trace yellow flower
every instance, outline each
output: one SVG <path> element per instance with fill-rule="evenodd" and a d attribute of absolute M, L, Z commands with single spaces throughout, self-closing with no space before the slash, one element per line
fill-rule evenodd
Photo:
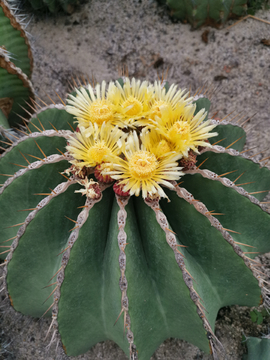
<path fill-rule="evenodd" d="M 88 128 L 92 124 L 97 123 L 99 127 L 104 123 L 102 122 L 108 123 L 117 124 L 118 122 L 115 116 L 116 108 L 112 102 L 107 98 L 106 93 L 106 83 L 104 80 L 101 85 L 97 84 L 95 88 L 94 88 L 89 84 L 86 89 L 82 86 L 79 90 L 76 89 L 77 96 L 69 95 L 69 99 L 67 99 L 68 104 L 66 107 L 66 111 L 76 116 L 80 127 Z M 111 81 L 108 87 L 108 92 L 112 93 L 112 88 L 118 89 L 116 87 Z"/>
<path fill-rule="evenodd" d="M 163 157 L 159 159 L 155 154 L 150 151 L 151 145 L 148 138 L 144 136 L 141 137 L 141 145 L 136 132 L 134 131 L 128 138 L 122 149 L 126 159 L 116 158 L 117 161 L 114 164 L 115 171 L 107 172 L 114 180 L 119 180 L 119 184 L 124 184 L 123 192 L 129 191 L 131 195 L 139 196 L 141 190 L 143 198 L 149 196 L 154 196 L 167 197 L 165 193 L 159 184 L 163 185 L 169 188 L 173 189 L 173 185 L 168 181 L 173 180 L 178 180 L 182 174 L 181 169 L 176 161 L 182 156 L 173 152 L 169 152 Z"/>
<path fill-rule="evenodd" d="M 147 147 L 151 153 L 152 153 L 159 159 L 165 156 L 169 153 L 170 153 L 174 150 L 173 145 L 172 143 L 171 143 L 163 136 L 153 128 L 149 129 L 146 127 L 142 129 L 141 134 L 141 138 L 143 142 L 143 143 L 147 143 Z"/>
<path fill-rule="evenodd" d="M 107 98 L 116 106 L 116 110 L 119 121 L 121 119 L 127 124 L 132 124 L 136 120 L 145 117 L 149 113 L 150 107 L 150 101 L 153 95 L 153 87 L 146 81 L 141 82 L 141 81 L 134 78 L 130 81 L 129 78 L 125 78 L 123 87 L 116 81 L 116 87 L 111 86 L 108 90 Z"/>
<path fill-rule="evenodd" d="M 100 128 L 96 123 L 94 125 L 90 124 L 88 131 L 86 136 L 84 132 L 80 132 L 74 133 L 74 137 L 70 136 L 69 141 L 68 139 L 69 144 L 66 148 L 74 158 L 74 160 L 69 161 L 73 164 L 80 167 L 86 166 L 87 167 L 93 167 L 101 163 L 107 159 L 107 157 L 113 158 L 121 153 L 121 148 L 123 139 L 127 136 L 119 129 L 109 124 L 103 123 Z"/>
<path fill-rule="evenodd" d="M 204 109 L 200 110 L 194 117 L 194 113 L 196 109 L 196 105 L 189 104 L 182 108 L 177 109 L 172 117 L 167 117 L 156 118 L 155 125 L 156 130 L 171 144 L 172 149 L 186 157 L 188 157 L 188 152 L 190 149 L 197 153 L 198 153 L 198 146 L 206 146 L 211 147 L 210 143 L 203 141 L 218 134 L 216 133 L 210 133 L 216 125 L 210 125 L 210 120 L 204 121 L 207 114 Z"/>
<path fill-rule="evenodd" d="M 154 94 L 151 103 L 151 109 L 150 118 L 154 120 L 158 117 L 160 118 L 163 117 L 163 122 L 167 118 L 171 118 L 176 110 L 182 109 L 186 108 L 184 107 L 194 99 L 192 98 L 187 98 L 188 94 L 185 90 L 181 90 L 181 89 L 177 91 L 177 85 L 173 84 L 170 87 L 167 92 L 164 86 L 159 82 L 155 81 L 154 86 Z"/>

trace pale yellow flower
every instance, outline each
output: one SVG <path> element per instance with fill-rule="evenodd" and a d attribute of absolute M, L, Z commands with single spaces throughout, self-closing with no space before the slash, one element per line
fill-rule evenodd
<path fill-rule="evenodd" d="M 210 125 L 210 120 L 204 121 L 207 113 L 204 109 L 200 110 L 194 117 L 194 113 L 196 109 L 196 105 L 189 104 L 184 107 L 184 111 L 182 108 L 176 109 L 173 117 L 163 117 L 159 118 L 157 117 L 154 123 L 155 128 L 171 145 L 172 149 L 186 157 L 188 157 L 188 152 L 190 149 L 197 153 L 198 153 L 198 146 L 203 146 L 212 147 L 209 143 L 204 140 L 217 135 L 217 133 L 210 133 L 216 125 Z"/>
<path fill-rule="evenodd" d="M 153 196 L 157 195 L 161 197 L 167 197 L 160 185 L 173 189 L 173 186 L 170 181 L 173 180 L 178 180 L 182 174 L 181 169 L 178 165 L 177 160 L 182 156 L 174 152 L 170 152 L 162 158 L 158 158 L 155 154 L 150 151 L 151 145 L 148 138 L 144 136 L 142 137 L 140 142 L 136 132 L 134 131 L 128 138 L 126 144 L 124 144 L 122 150 L 125 156 L 125 159 L 118 157 L 114 163 L 115 171 L 111 171 L 108 173 L 114 180 L 119 180 L 119 184 L 124 184 L 123 192 L 129 191 L 131 195 L 139 196 L 141 190 L 143 198 L 146 198 L 148 195 Z"/>
<path fill-rule="evenodd" d="M 121 120 L 126 124 L 133 124 L 134 120 L 140 119 L 148 115 L 150 108 L 150 102 L 152 98 L 153 94 L 153 86 L 146 81 L 141 82 L 141 81 L 134 78 L 130 81 L 129 78 L 125 78 L 123 88 L 116 80 L 116 87 L 112 86 L 108 89 L 108 93 L 107 97 L 116 107 L 116 112 L 119 120 Z"/>
<path fill-rule="evenodd" d="M 118 124 L 119 123 L 115 114 L 117 110 L 116 106 L 107 98 L 106 87 L 106 83 L 104 80 L 101 85 L 97 84 L 95 88 L 94 88 L 89 84 L 86 88 L 82 87 L 80 89 L 76 89 L 76 96 L 70 95 L 67 101 L 68 105 L 66 107 L 66 111 L 74 115 L 78 121 L 79 126 L 87 128 L 92 124 L 96 123 L 100 126 L 104 123 Z M 115 88 L 117 93 L 117 87 L 110 81 L 108 88 L 108 92 L 112 93 L 112 88 Z"/>
<path fill-rule="evenodd" d="M 103 123 L 100 128 L 96 123 L 93 126 L 91 123 L 90 128 L 92 130 L 87 132 L 87 137 L 84 132 L 80 132 L 74 133 L 74 136 L 70 136 L 69 141 L 68 139 L 69 144 L 66 148 L 73 157 L 75 159 L 70 161 L 71 163 L 81 167 L 85 166 L 88 167 L 93 167 L 101 163 L 107 159 L 107 157 L 113 158 L 121 153 L 121 148 L 123 139 L 127 136 L 117 127 L 114 127 L 107 123 Z"/>
<path fill-rule="evenodd" d="M 144 144 L 147 144 L 147 147 L 151 153 L 152 153 L 159 159 L 174 151 L 174 147 L 173 144 L 168 141 L 168 139 L 163 136 L 157 131 L 154 128 L 148 129 L 146 127 L 142 129 L 141 134 L 141 138 Z"/>
<path fill-rule="evenodd" d="M 184 109 L 188 103 L 192 102 L 193 98 L 191 97 L 188 98 L 188 94 L 185 89 L 181 91 L 181 89 L 177 90 L 177 85 L 173 84 L 170 86 L 167 92 L 164 86 L 159 82 L 155 81 L 154 86 L 154 92 L 153 97 L 151 101 L 151 112 L 150 119 L 151 117 L 154 121 L 156 117 L 165 119 L 165 117 L 172 117 L 175 111 L 180 109 Z"/>

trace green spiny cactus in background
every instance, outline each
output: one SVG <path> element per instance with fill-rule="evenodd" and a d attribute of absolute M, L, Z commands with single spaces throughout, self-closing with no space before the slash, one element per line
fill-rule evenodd
<path fill-rule="evenodd" d="M 29 5 L 35 10 L 47 10 L 47 9 L 52 13 L 54 13 L 62 9 L 63 10 L 69 14 L 73 13 L 74 10 L 76 5 L 78 4 L 78 0 L 28 0 Z"/>
<path fill-rule="evenodd" d="M 261 9 L 269 9 L 269 1 L 267 0 L 249 0 L 247 1 L 248 11 L 247 9 L 248 14 L 254 15 L 256 11 L 260 10 Z"/>
<path fill-rule="evenodd" d="M 22 122 L 22 117 L 27 118 L 31 115 L 32 111 L 27 102 L 30 102 L 30 98 L 34 99 L 34 92 L 30 81 L 33 64 L 33 59 L 31 49 L 27 35 L 16 9 L 15 5 L 11 6 L 4 0 L 0 0 L 0 90 L 0 132 L 6 141 L 2 141 L 1 145 L 5 147 L 9 142 L 14 140 L 14 131 L 9 128 L 13 127 Z"/>
<path fill-rule="evenodd" d="M 108 339 L 117 343 L 131 359 L 148 360 L 159 345 L 169 337 L 179 338 L 192 343 L 207 353 L 212 352 L 215 359 L 222 355 L 224 350 L 214 333 L 215 320 L 220 307 L 234 305 L 257 306 L 263 302 L 269 308 L 269 287 L 263 268 L 255 256 L 270 251 L 270 216 L 261 201 L 269 188 L 270 174 L 268 168 L 248 157 L 244 151 L 245 131 L 239 122 L 207 119 L 210 101 L 202 95 L 191 97 L 173 85 L 169 87 L 159 81 L 153 84 L 125 78 L 120 81 L 81 87 L 68 97 L 68 105 L 51 105 L 37 111 L 28 124 L 25 136 L 5 152 L 0 159 L 1 186 L 0 195 L 0 242 L 4 283 L 1 291 L 6 291 L 6 299 L 18 312 L 36 317 L 52 316 L 50 345 L 61 340 L 66 353 L 71 356 L 84 353 L 96 343 Z"/>
<path fill-rule="evenodd" d="M 269 360 L 270 352 L 270 340 L 269 335 L 268 335 L 264 337 L 260 339 L 261 338 L 248 337 L 246 340 L 248 350 L 248 354 L 243 356 L 243 360 Z"/>
<path fill-rule="evenodd" d="M 188 21 L 195 29 L 203 25 L 209 25 L 218 26 L 225 23 L 229 19 L 243 16 L 249 13 L 254 14 L 256 10 L 261 9 L 267 2 L 267 0 L 252 1 L 246 0 L 189 0 L 185 1 L 181 0 L 159 0 L 160 3 L 165 4 L 169 7 L 171 16 L 182 21 Z"/>

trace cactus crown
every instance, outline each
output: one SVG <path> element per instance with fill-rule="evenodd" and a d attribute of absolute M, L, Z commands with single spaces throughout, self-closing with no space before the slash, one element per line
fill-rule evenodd
<path fill-rule="evenodd" d="M 119 189 L 125 193 L 138 196 L 142 190 L 143 198 L 167 197 L 160 184 L 172 189 L 174 188 L 170 181 L 179 179 L 182 173 L 177 161 L 183 158 L 188 161 L 189 154 L 198 153 L 198 146 L 210 147 L 209 143 L 204 141 L 218 134 L 209 132 L 216 126 L 204 120 L 206 113 L 203 109 L 194 116 L 196 105 L 192 104 L 193 98 L 189 98 L 174 85 L 170 87 L 167 94 L 163 84 L 155 82 L 154 86 L 145 81 L 142 83 L 138 80 L 125 78 L 123 88 L 118 82 L 109 84 L 107 92 L 105 81 L 93 89 L 90 84 L 87 89 L 82 87 L 77 93 L 76 97 L 71 95 L 68 101 L 67 111 L 74 115 L 78 123 L 77 132 L 70 136 L 67 150 L 73 158 L 72 162 L 72 171 L 79 172 L 84 168 L 86 177 L 89 168 L 99 166 L 99 177 L 111 177 L 111 182 L 118 180 L 114 190 Z M 84 184 L 89 197 L 93 185 L 86 179 L 78 181 Z"/>
<path fill-rule="evenodd" d="M 177 337 L 193 343 L 216 357 L 224 350 L 214 334 L 214 323 L 218 310 L 223 306 L 237 304 L 251 306 L 258 305 L 263 301 L 269 307 L 268 283 L 258 261 L 253 259 L 257 254 L 270 251 L 268 236 L 270 229 L 270 219 L 261 202 L 270 179 L 269 169 L 242 153 L 246 133 L 239 124 L 208 119 L 209 101 L 202 95 L 194 97 L 162 82 L 152 83 L 125 78 L 118 81 L 78 87 L 67 99 L 67 105 L 51 105 L 37 111 L 28 124 L 24 136 L 11 146 L 0 158 L 0 174 L 3 184 L 0 191 L 0 216 L 2 224 L 0 231 L 4 276 L 4 287 L 8 300 L 16 310 L 32 316 L 52 316 L 50 345 L 61 337 L 65 352 L 72 356 L 85 352 L 98 341 L 113 339 L 131 359 L 147 360 L 162 341 L 169 337 Z"/>

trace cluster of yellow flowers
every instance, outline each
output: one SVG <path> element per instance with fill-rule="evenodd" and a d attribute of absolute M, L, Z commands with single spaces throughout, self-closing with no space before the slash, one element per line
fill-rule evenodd
<path fill-rule="evenodd" d="M 77 132 L 70 137 L 67 149 L 74 159 L 70 162 L 78 172 L 86 168 L 98 168 L 100 176 L 106 182 L 115 180 L 123 193 L 139 195 L 141 190 L 143 198 L 149 197 L 167 197 L 161 186 L 173 187 L 170 181 L 179 179 L 183 173 L 179 164 L 179 160 L 188 157 L 190 151 L 198 153 L 198 146 L 210 146 L 207 138 L 218 135 L 210 132 L 214 127 L 208 120 L 204 121 L 206 114 L 204 108 L 194 116 L 196 106 L 185 91 L 177 90 L 177 85 L 171 85 L 168 92 L 160 81 L 153 84 L 135 79 L 124 78 L 124 83 L 122 87 L 119 82 L 110 82 L 108 87 L 104 81 L 94 87 L 90 85 L 76 89 L 76 96 L 70 95 L 68 99 L 67 111 L 76 117 L 78 124 Z"/>

